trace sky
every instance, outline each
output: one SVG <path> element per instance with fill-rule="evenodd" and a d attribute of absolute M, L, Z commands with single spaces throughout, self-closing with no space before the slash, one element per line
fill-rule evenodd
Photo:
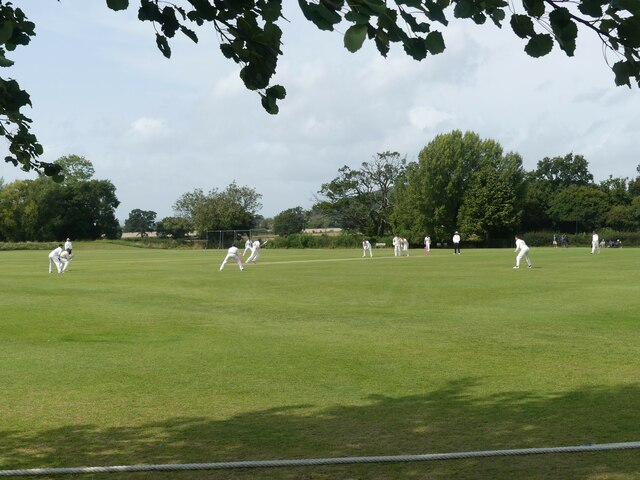
<path fill-rule="evenodd" d="M 125 12 L 111 12 L 104 1 L 68 0 L 22 0 L 14 2 L 36 25 L 36 38 L 8 55 L 16 65 L 2 70 L 3 76 L 16 79 L 31 96 L 33 108 L 25 111 L 45 152 L 41 160 L 51 162 L 65 155 L 80 155 L 94 163 L 95 178 L 111 180 L 121 203 L 115 214 L 123 223 L 132 209 L 156 211 L 158 220 L 174 214 L 172 206 L 184 192 L 222 190 L 232 182 L 253 188 L 262 195 L 260 214 L 267 218 L 293 207 L 311 208 L 322 184 L 336 177 L 341 166 L 357 168 L 380 152 L 395 151 L 415 162 L 420 151 L 438 135 L 457 130 L 472 131 L 522 156 L 525 170 L 533 170 L 541 159 L 571 153 L 584 156 L 595 179 L 637 176 L 640 117 L 640 90 L 616 86 L 598 39 L 590 32 L 579 30 L 576 55 L 569 59 L 556 45 L 550 55 L 536 60 L 523 53 L 525 42 L 514 35 L 507 22 L 500 30 L 491 23 L 479 26 L 468 20 L 452 19 L 448 27 L 441 27 L 447 49 L 418 63 L 405 55 L 400 45 L 393 45 L 388 58 L 382 58 L 370 41 L 355 55 L 343 48 L 342 32 L 322 32 L 303 18 L 295 1 L 286 1 L 282 51 L 275 80 L 287 88 L 287 98 L 279 103 L 281 112 L 274 117 L 263 110 L 257 93 L 246 90 L 238 76 L 239 66 L 222 56 L 212 28 L 198 28 L 199 44 L 179 35 L 171 42 L 173 57 L 167 61 L 156 47 L 153 25 L 137 20 L 137 1 Z M 0 175 L 6 183 L 37 176 L 1 162 Z M 0 144 L 2 158 L 7 148 Z"/>

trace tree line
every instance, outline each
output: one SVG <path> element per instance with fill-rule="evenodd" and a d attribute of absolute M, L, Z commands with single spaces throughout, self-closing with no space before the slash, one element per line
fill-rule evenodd
<path fill-rule="evenodd" d="M 640 165 L 635 179 L 611 177 L 597 184 L 588 167 L 588 161 L 581 155 L 568 154 L 540 160 L 533 171 L 525 171 L 520 154 L 513 152 L 504 152 L 502 146 L 494 140 L 481 138 L 477 133 L 456 130 L 436 137 L 420 151 L 417 161 L 408 163 L 396 152 L 378 153 L 372 161 L 363 163 L 360 168 L 342 167 L 337 177 L 322 186 L 314 209 L 322 211 L 332 219 L 334 225 L 375 238 L 381 234 L 400 233 L 416 244 L 428 233 L 432 238 L 447 240 L 456 229 L 467 239 L 478 241 L 509 238 L 514 232 L 543 231 L 583 232 L 606 227 L 619 231 L 634 231 L 640 228 Z"/>
<path fill-rule="evenodd" d="M 320 186 L 313 206 L 307 211 L 298 205 L 266 219 L 259 214 L 262 196 L 252 187 L 238 185 L 235 181 L 223 189 L 195 189 L 180 196 L 173 205 L 174 215 L 158 219 L 155 211 L 132 209 L 122 227 L 114 216 L 119 202 L 114 184 L 107 180 L 96 180 L 91 162 L 74 154 L 56 160 L 64 179 L 58 183 L 43 174 L 34 180 L 21 180 L 6 184 L 0 181 L 0 241 L 51 241 L 69 237 L 77 239 L 118 238 L 123 230 L 144 236 L 151 232 L 174 238 L 181 238 L 193 234 L 202 237 L 210 230 L 270 229 L 277 235 L 285 236 L 301 232 L 306 228 L 336 227 L 374 239 L 398 233 L 417 244 L 428 234 L 435 240 L 446 240 L 458 229 L 466 240 L 481 242 L 509 238 L 516 232 L 554 231 L 567 233 L 605 228 L 620 231 L 637 231 L 640 227 L 640 164 L 635 179 L 610 177 L 596 184 L 584 156 L 571 153 L 538 161 L 535 170 L 525 171 L 521 155 L 505 151 L 496 140 L 482 138 L 476 133 L 455 131 L 437 136 L 419 152 L 417 161 L 409 162 L 398 152 L 380 152 L 357 168 L 346 166 L 339 168 L 336 177 Z"/>

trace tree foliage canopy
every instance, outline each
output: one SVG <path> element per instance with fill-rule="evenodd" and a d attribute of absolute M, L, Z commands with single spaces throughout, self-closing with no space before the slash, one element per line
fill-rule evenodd
<path fill-rule="evenodd" d="M 513 33 L 524 41 L 524 52 L 533 57 L 545 56 L 556 45 L 570 57 L 575 52 L 579 24 L 600 38 L 614 74 L 616 85 L 640 85 L 640 3 L 636 0 L 524 0 L 518 5 L 502 0 L 362 0 L 347 2 L 343 0 L 299 0 L 298 4 L 306 19 L 322 30 L 343 32 L 345 49 L 357 52 L 367 40 L 373 42 L 381 55 L 387 56 L 392 43 L 401 44 L 407 55 L 417 60 L 442 53 L 446 47 L 442 31 L 452 18 L 469 19 L 480 25 L 489 21 L 500 28 L 508 21 Z M 206 25 L 217 33 L 222 55 L 241 66 L 240 76 L 247 88 L 257 92 L 266 111 L 275 115 L 279 110 L 277 102 L 286 96 L 285 87 L 272 82 L 282 50 L 282 31 L 279 25 L 283 21 L 282 0 L 253 0 L 231 1 L 207 0 L 138 0 L 138 19 L 153 23 L 156 45 L 165 57 L 171 57 L 171 41 L 178 33 L 198 43 L 197 29 Z M 25 170 L 34 169 L 60 180 L 60 166 L 38 160 L 44 149 L 30 129 L 31 120 L 24 115 L 24 108 L 31 105 L 29 94 L 13 79 L 0 78 L 0 135 L 9 141 L 9 154 L 4 160 Z M 28 44 L 35 33 L 35 24 L 29 21 L 23 11 L 5 0 L 0 0 L 0 67 L 10 67 L 14 63 L 6 54 Z M 107 7 L 115 11 L 128 9 L 131 5 L 130 0 L 106 0 Z"/>
<path fill-rule="evenodd" d="M 133 209 L 129 214 L 128 218 L 125 221 L 123 231 L 128 232 L 133 232 L 138 233 L 142 237 L 146 236 L 150 232 L 154 231 L 156 227 L 156 212 L 137 209 Z"/>
<path fill-rule="evenodd" d="M 337 220 L 342 227 L 348 230 L 354 230 L 374 236 L 387 234 L 390 229 L 390 217 L 393 207 L 393 194 L 395 185 L 404 175 L 406 164 L 406 158 L 401 156 L 398 152 L 382 152 L 373 157 L 372 162 L 363 162 L 360 169 L 355 169 L 345 166 L 339 169 L 339 176 L 329 182 L 322 185 L 320 191 L 321 199 L 316 206 L 328 215 Z"/>
<path fill-rule="evenodd" d="M 62 183 L 57 183 L 45 176 L 40 176 L 34 180 L 20 180 L 12 182 L 0 188 L 0 239 L 15 241 L 49 241 L 58 240 L 68 237 L 76 239 L 97 239 L 103 237 L 116 238 L 120 227 L 115 215 L 115 210 L 120 203 L 116 195 L 116 188 L 110 181 L 92 179 L 93 167 L 90 161 L 77 156 L 72 155 L 55 161 L 65 168 L 79 169 L 83 174 L 71 175 Z"/>
<path fill-rule="evenodd" d="M 255 189 L 245 186 L 238 186 L 234 181 L 223 191 L 215 189 L 205 194 L 202 189 L 196 189 L 192 192 L 184 193 L 172 207 L 181 217 L 186 218 L 201 235 L 210 230 L 243 230 L 252 228 L 257 217 L 257 213 L 261 207 L 260 200 L 262 196 Z"/>

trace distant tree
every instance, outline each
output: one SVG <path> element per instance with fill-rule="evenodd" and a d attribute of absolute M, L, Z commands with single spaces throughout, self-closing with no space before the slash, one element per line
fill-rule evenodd
<path fill-rule="evenodd" d="M 64 177 L 63 182 L 67 184 L 82 181 L 88 181 L 92 179 L 95 172 L 92 162 L 81 156 L 75 155 L 62 156 L 53 163 L 61 168 L 61 173 Z"/>
<path fill-rule="evenodd" d="M 42 189 L 34 188 L 34 180 L 17 180 L 6 185 L 0 192 L 0 231 L 5 239 L 9 241 L 36 241 L 53 239 L 52 235 L 48 238 L 43 238 L 42 225 L 40 221 L 42 217 L 41 207 L 50 203 L 42 203 L 38 200 L 43 200 Z"/>
<path fill-rule="evenodd" d="M 629 205 L 632 199 L 632 197 L 627 188 L 628 178 L 621 178 L 619 177 L 615 178 L 611 175 L 599 184 L 600 189 L 608 195 L 609 203 L 612 207 L 619 205 Z"/>
<path fill-rule="evenodd" d="M 322 185 L 319 192 L 320 197 L 316 207 L 336 221 L 340 227 L 373 236 L 383 235 L 391 230 L 390 218 L 393 208 L 393 195 L 396 182 L 404 176 L 406 165 L 406 157 L 402 157 L 398 152 L 387 152 L 375 154 L 371 162 L 363 162 L 360 169 L 353 169 L 345 165 L 338 170 L 339 176 L 329 182 Z"/>
<path fill-rule="evenodd" d="M 634 231 L 638 229 L 640 225 L 640 215 L 638 215 L 633 205 L 615 205 L 607 212 L 605 219 L 605 224 L 606 226 L 618 231 Z"/>
<path fill-rule="evenodd" d="M 491 238 L 507 238 L 516 230 L 520 223 L 522 210 L 523 178 L 522 159 L 518 154 L 510 153 L 503 157 L 500 149 L 495 151 L 496 156 L 482 155 L 479 166 L 471 178 L 468 189 L 465 191 L 458 219 L 461 233 L 468 239 L 472 235 L 484 240 Z"/>
<path fill-rule="evenodd" d="M 589 231 L 595 228 L 598 228 L 604 224 L 605 216 L 609 210 L 608 195 L 595 186 L 591 185 L 572 185 L 559 191 L 552 200 L 549 209 L 550 216 L 559 224 L 564 224 L 564 228 L 568 230 L 575 225 L 576 230 Z"/>
<path fill-rule="evenodd" d="M 190 221 L 184 217 L 174 216 L 170 216 L 164 218 L 156 224 L 156 230 L 159 236 L 170 236 L 175 239 L 184 237 L 192 231 L 193 227 Z"/>
<path fill-rule="evenodd" d="M 636 167 L 636 171 L 638 175 L 633 179 L 629 181 L 628 186 L 628 191 L 631 197 L 636 197 L 640 196 L 640 164 Z"/>
<path fill-rule="evenodd" d="M 546 157 L 538 163 L 536 168 L 533 172 L 533 179 L 546 182 L 555 190 L 573 185 L 580 186 L 584 186 L 593 184 L 593 176 L 590 172 L 587 160 L 581 155 L 574 155 L 570 153 L 562 157 L 558 156 L 552 158 Z"/>
<path fill-rule="evenodd" d="M 234 180 L 223 192 L 215 188 L 206 195 L 201 188 L 184 194 L 174 203 L 173 209 L 181 216 L 189 220 L 200 235 L 204 235 L 207 230 L 246 230 L 254 227 L 257 216 L 257 212 L 261 207 L 260 201 L 261 195 L 255 189 L 244 186 L 238 186 Z"/>
<path fill-rule="evenodd" d="M 124 232 L 137 232 L 142 237 L 147 236 L 149 232 L 155 231 L 156 212 L 152 211 L 146 211 L 138 209 L 134 209 L 130 213 L 124 224 Z"/>
<path fill-rule="evenodd" d="M 397 199 L 393 217 L 395 230 L 416 243 L 428 232 L 433 239 L 447 239 L 456 230 L 460 230 L 463 220 L 468 231 L 484 236 L 488 234 L 488 229 L 494 231 L 508 229 L 509 224 L 519 217 L 522 175 L 519 157 L 513 153 L 504 158 L 501 145 L 493 140 L 483 140 L 475 133 L 455 130 L 447 134 L 438 135 L 419 152 L 418 161 L 407 168 L 406 181 L 397 187 Z M 482 212 L 482 199 L 504 200 L 507 195 L 510 199 L 501 218 L 489 219 Z M 492 192 L 498 185 L 501 190 Z M 510 216 L 507 225 L 502 224 Z"/>
<path fill-rule="evenodd" d="M 307 212 L 305 212 L 303 208 L 298 206 L 298 207 L 288 209 L 281 212 L 274 217 L 273 222 L 273 230 L 276 235 L 285 236 L 302 232 L 305 227 L 307 216 Z"/>

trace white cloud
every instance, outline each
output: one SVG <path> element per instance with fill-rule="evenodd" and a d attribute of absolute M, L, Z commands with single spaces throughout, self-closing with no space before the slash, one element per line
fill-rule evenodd
<path fill-rule="evenodd" d="M 419 106 L 411 109 L 408 113 L 408 117 L 411 124 L 419 130 L 431 130 L 437 128 L 442 123 L 455 117 L 447 112 L 443 112 L 433 108 Z"/>

